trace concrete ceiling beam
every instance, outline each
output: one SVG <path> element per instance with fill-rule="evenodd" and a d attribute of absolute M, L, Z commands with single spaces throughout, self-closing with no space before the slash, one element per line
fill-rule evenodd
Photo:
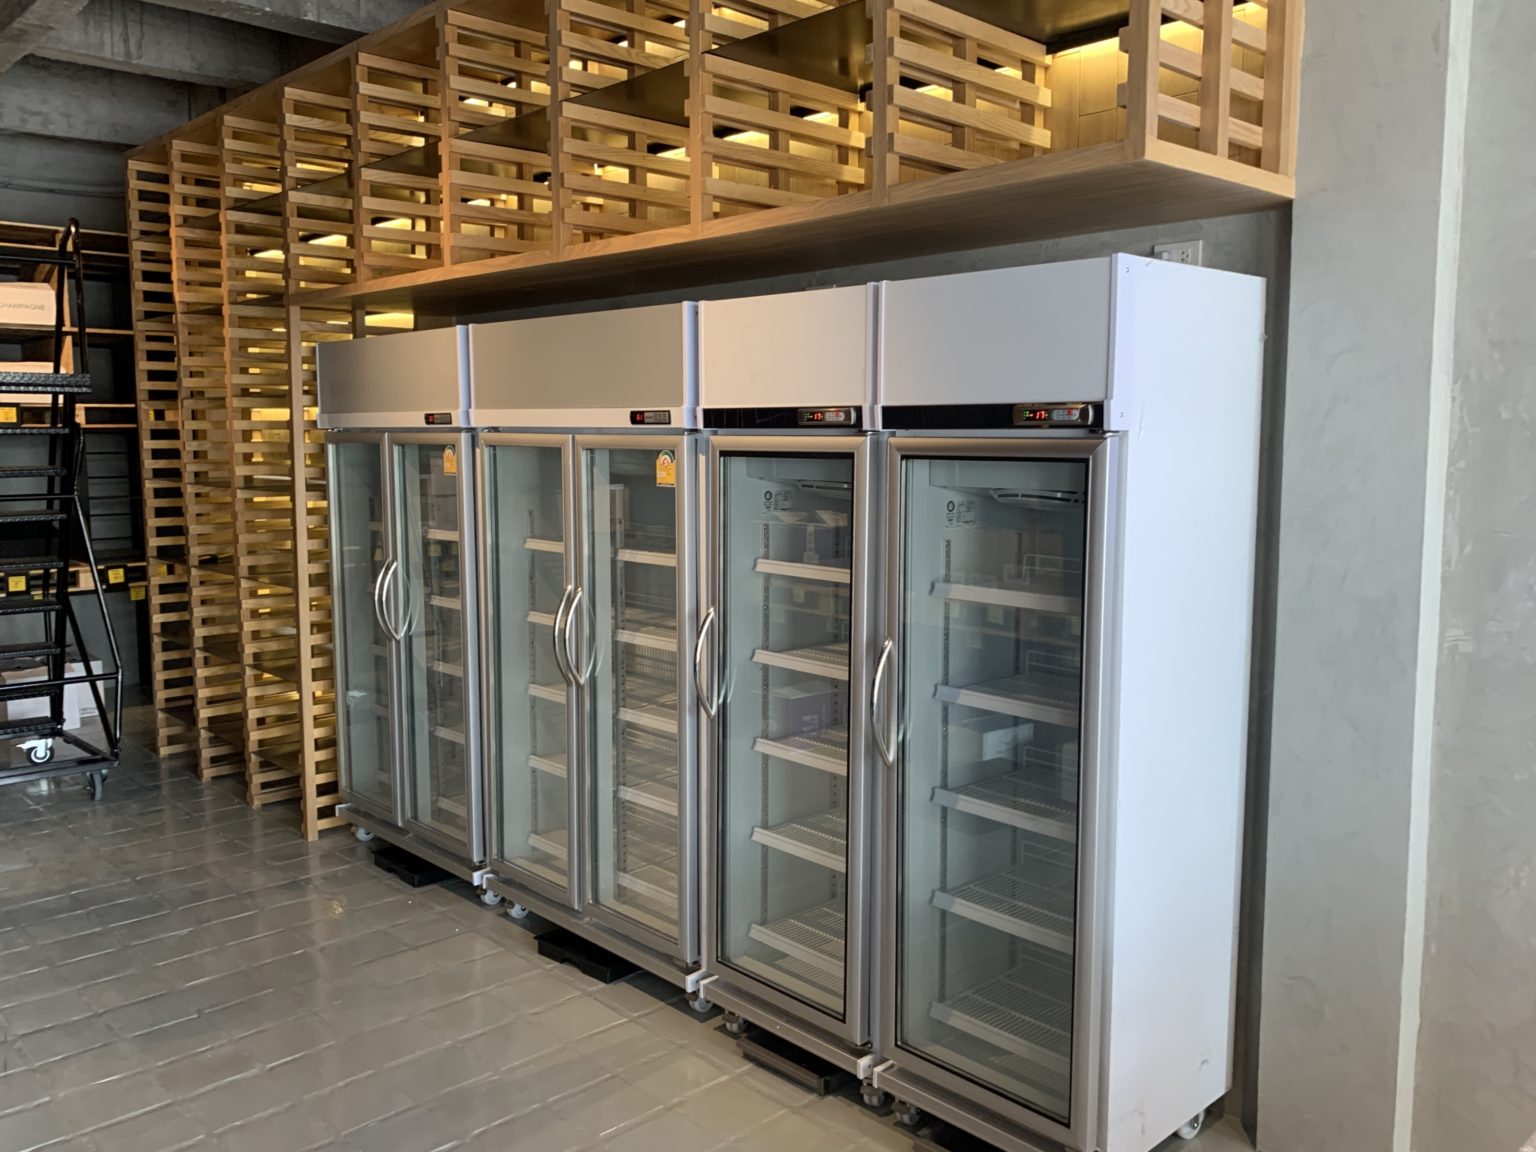
<path fill-rule="evenodd" d="M 336 44 L 344 43 L 400 19 L 420 6 L 421 0 L 151 0 L 156 4 L 180 10 Z"/>
<path fill-rule="evenodd" d="M 170 131 L 221 102 L 226 94 L 220 89 L 199 87 L 153 77 L 27 58 L 0 75 L 0 131 L 104 144 L 135 145 Z"/>
<path fill-rule="evenodd" d="M 136 0 L 90 0 L 76 18 L 54 29 L 32 52 L 35 57 L 194 84 L 226 88 L 254 88 L 323 54 L 330 46 L 312 40 L 298 39 L 273 31 Z"/>
<path fill-rule="evenodd" d="M 4 71 L 29 54 L 60 27 L 73 21 L 87 0 L 0 0 L 0 73 Z"/>

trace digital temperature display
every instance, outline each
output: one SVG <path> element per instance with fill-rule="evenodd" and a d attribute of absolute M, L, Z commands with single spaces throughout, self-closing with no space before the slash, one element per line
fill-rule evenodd
<path fill-rule="evenodd" d="M 806 427 L 838 427 L 843 428 L 852 427 L 856 424 L 854 410 L 850 408 L 816 408 L 798 410 L 798 425 Z"/>
<path fill-rule="evenodd" d="M 667 410 L 632 410 L 630 414 L 631 425 L 644 426 L 670 425 L 672 421 L 671 412 Z"/>
<path fill-rule="evenodd" d="M 427 426 L 448 426 L 453 424 L 453 415 L 450 413 L 424 413 L 424 421 Z"/>
<path fill-rule="evenodd" d="M 1094 406 L 1090 404 L 1067 404 L 1063 405 L 1019 405 L 1014 408 L 1013 419 L 1014 426 L 1045 427 L 1059 426 L 1066 427 L 1079 427 L 1092 425 L 1095 413 Z"/>

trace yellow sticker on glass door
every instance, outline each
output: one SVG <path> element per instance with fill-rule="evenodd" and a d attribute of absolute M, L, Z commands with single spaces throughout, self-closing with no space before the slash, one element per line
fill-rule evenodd
<path fill-rule="evenodd" d="M 655 468 L 656 486 L 661 487 L 676 487 L 676 457 L 674 452 L 670 450 L 663 450 L 657 454 Z"/>
<path fill-rule="evenodd" d="M 456 451 L 453 447 L 444 449 L 442 460 L 443 460 L 443 468 L 445 476 L 456 476 L 458 472 Z"/>

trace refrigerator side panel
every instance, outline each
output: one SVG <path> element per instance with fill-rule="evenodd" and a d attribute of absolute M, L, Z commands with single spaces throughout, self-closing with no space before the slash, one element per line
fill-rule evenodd
<path fill-rule="evenodd" d="M 1141 398 L 1125 455 L 1118 686 L 1115 771 L 1109 783 L 1109 937 L 1103 1010 L 1107 1045 L 1101 1133 L 1104 1152 L 1145 1152 L 1227 1091 L 1230 1084 L 1251 645 L 1264 303 L 1263 282 L 1118 257 L 1115 302 L 1115 390 Z M 1220 411 L 1220 422 L 1190 420 L 1189 412 Z"/>

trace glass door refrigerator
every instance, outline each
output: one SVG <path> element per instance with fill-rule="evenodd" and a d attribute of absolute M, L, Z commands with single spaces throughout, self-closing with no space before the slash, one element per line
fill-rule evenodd
<path fill-rule="evenodd" d="M 881 291 L 881 396 L 887 428 L 887 597 L 870 722 L 891 782 L 883 801 L 881 1006 L 874 1080 L 911 1124 L 925 1111 L 1009 1152 L 1061 1146 L 1086 1152 L 1145 1152 L 1177 1131 L 1190 1136 L 1230 1081 L 1257 488 L 1265 285 L 1256 279 L 1126 257 L 886 284 Z"/>
<path fill-rule="evenodd" d="M 481 887 L 485 877 L 483 770 L 479 742 L 476 532 L 473 437 L 467 430 L 467 330 L 458 328 L 386 336 L 318 346 L 319 425 L 327 430 L 336 655 L 342 812 L 361 841 L 382 838 Z M 482 891 L 486 903 L 500 903 L 497 895 Z"/>
<path fill-rule="evenodd" d="M 864 1078 L 869 1068 L 873 774 L 864 706 L 872 671 L 879 529 L 876 500 L 881 463 L 873 397 L 872 289 L 860 287 L 700 304 L 701 401 L 710 435 L 706 488 L 708 557 L 694 670 L 705 716 L 705 998 L 729 1010 L 728 1025 L 752 1049 L 751 1023 Z"/>
<path fill-rule="evenodd" d="M 698 465 L 695 305 L 678 305 L 474 326 L 474 419 L 493 430 L 482 438 L 480 467 L 485 537 L 487 736 L 491 761 L 493 889 L 513 900 L 514 918 L 529 910 L 695 993 L 699 982 L 696 707 L 689 667 L 696 624 Z"/>

